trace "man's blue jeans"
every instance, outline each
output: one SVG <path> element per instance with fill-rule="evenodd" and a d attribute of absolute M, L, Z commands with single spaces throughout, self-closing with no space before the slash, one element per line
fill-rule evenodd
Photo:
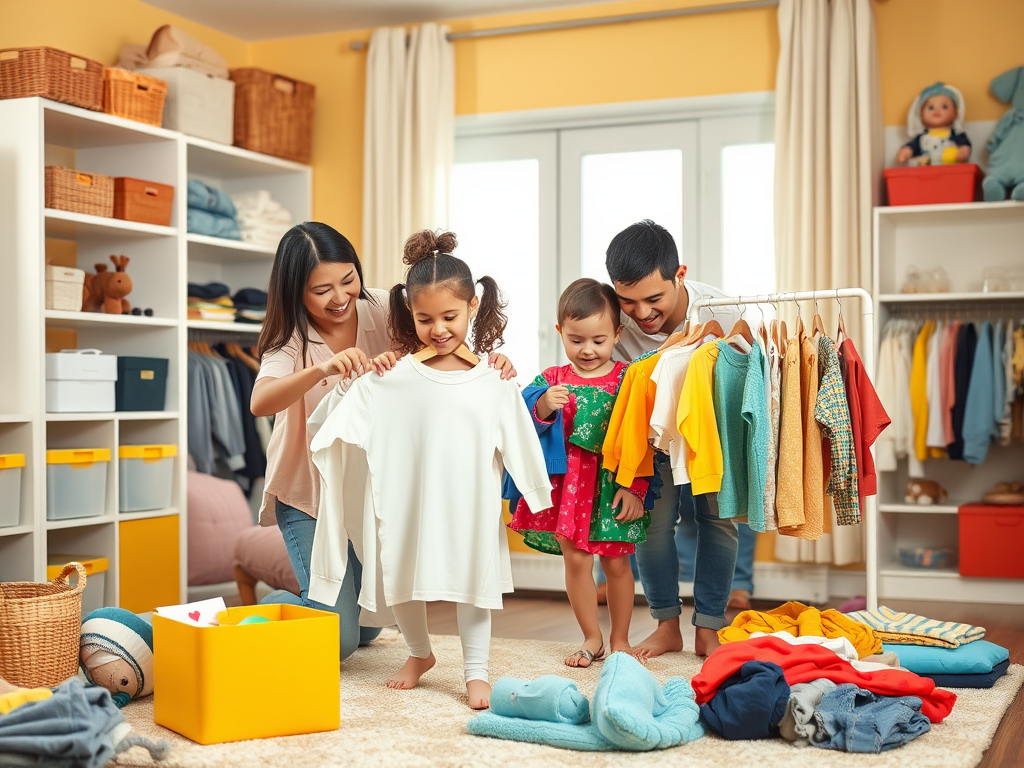
<path fill-rule="evenodd" d="M 676 528 L 675 539 L 680 567 L 679 582 L 690 583 L 694 582 L 697 526 L 692 506 L 680 506 L 680 521 Z M 745 590 L 752 593 L 754 589 L 753 580 L 753 568 L 756 540 L 756 533 L 745 523 L 737 523 L 738 535 L 738 543 L 736 563 L 732 584 L 732 590 Z"/>
<path fill-rule="evenodd" d="M 380 628 L 359 626 L 358 622 L 360 610 L 357 601 L 361 583 L 361 565 L 349 543 L 349 563 L 336 604 L 332 607 L 308 600 L 312 548 L 316 522 L 314 518 L 303 512 L 278 501 L 276 509 L 277 522 L 283 536 L 292 566 L 300 587 L 300 593 L 298 597 L 281 590 L 272 593 L 260 602 L 285 603 L 305 606 L 338 614 L 340 623 L 340 660 L 350 656 L 358 646 L 367 644 L 379 635 Z"/>
<path fill-rule="evenodd" d="M 665 482 L 661 498 L 655 503 L 646 542 L 637 545 L 637 557 L 642 585 L 654 618 L 661 622 L 681 615 L 681 602 L 678 585 L 680 569 L 675 537 L 677 522 L 689 512 L 695 520 L 695 554 L 694 593 L 695 609 L 692 619 L 693 625 L 718 630 L 726 625 L 725 615 L 736 563 L 738 533 L 733 521 L 720 519 L 717 515 L 717 499 L 714 494 L 693 497 L 690 485 L 673 486 L 668 462 L 659 458 L 655 465 Z"/>

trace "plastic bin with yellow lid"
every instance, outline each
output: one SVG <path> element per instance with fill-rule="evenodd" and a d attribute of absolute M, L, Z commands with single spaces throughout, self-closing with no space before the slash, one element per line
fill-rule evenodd
<path fill-rule="evenodd" d="M 174 461 L 179 449 L 175 445 L 123 445 L 118 448 L 119 466 L 119 510 L 123 513 L 169 509 L 172 505 L 173 493 Z"/>
<path fill-rule="evenodd" d="M 109 567 L 108 558 L 96 556 L 61 554 L 47 554 L 47 580 L 50 581 L 59 576 L 64 565 L 71 562 L 77 562 L 83 565 L 86 571 L 87 578 L 86 587 L 82 594 L 82 610 L 81 614 L 83 621 L 88 613 L 104 606 L 105 581 L 105 575 Z M 72 575 L 71 579 L 77 579 L 77 575 Z"/>
<path fill-rule="evenodd" d="M 25 454 L 0 454 L 0 528 L 18 525 L 20 520 L 20 511 L 22 471 L 25 466 Z"/>
<path fill-rule="evenodd" d="M 111 450 L 106 448 L 50 450 L 46 451 L 47 475 L 47 490 L 46 497 L 47 519 L 52 520 L 98 516 L 104 514 L 106 507 L 107 472 L 111 458 Z"/>

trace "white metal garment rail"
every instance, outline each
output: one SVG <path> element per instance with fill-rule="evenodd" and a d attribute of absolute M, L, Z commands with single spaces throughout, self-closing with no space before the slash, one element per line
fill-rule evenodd
<path fill-rule="evenodd" d="M 862 328 L 861 333 L 865 341 L 858 348 L 869 380 L 874 381 L 874 356 L 873 301 L 871 296 L 866 290 L 859 288 L 842 288 L 838 289 L 722 298 L 700 297 L 693 301 L 688 310 L 688 318 L 693 318 L 701 307 L 754 305 L 765 304 L 797 303 L 803 301 L 839 300 L 849 298 L 859 299 L 861 303 Z M 868 610 L 876 610 L 878 605 L 877 512 L 877 496 L 864 497 L 862 517 L 865 528 L 866 601 Z M 870 450 L 873 458 L 875 453 L 873 445 Z"/>

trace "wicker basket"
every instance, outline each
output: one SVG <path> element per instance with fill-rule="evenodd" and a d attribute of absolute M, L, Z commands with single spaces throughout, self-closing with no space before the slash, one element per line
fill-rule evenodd
<path fill-rule="evenodd" d="M 0 49 L 0 99 L 20 98 L 38 96 L 99 111 L 103 109 L 103 64 L 50 47 Z"/>
<path fill-rule="evenodd" d="M 165 99 L 167 92 L 167 83 L 154 77 L 116 68 L 106 68 L 103 74 L 103 111 L 109 114 L 161 127 Z"/>
<path fill-rule="evenodd" d="M 0 677 L 12 684 L 24 687 L 54 687 L 77 674 L 79 667 L 82 592 L 87 582 L 86 569 L 76 561 L 64 566 L 59 576 L 50 582 L 16 582 L 0 583 Z M 73 589 L 70 585 L 68 576 L 78 570 L 78 583 Z"/>
<path fill-rule="evenodd" d="M 114 193 L 113 178 L 105 175 L 85 173 L 59 166 L 47 166 L 45 170 L 45 207 L 104 217 L 113 217 Z"/>
<path fill-rule="evenodd" d="M 234 144 L 247 149 L 303 163 L 309 163 L 311 152 L 315 86 L 255 68 L 230 69 L 230 79 L 235 82 L 234 131 Z"/>
<path fill-rule="evenodd" d="M 45 305 L 46 309 L 70 311 L 81 311 L 83 303 L 84 270 L 60 266 L 47 266 L 45 284 Z"/>

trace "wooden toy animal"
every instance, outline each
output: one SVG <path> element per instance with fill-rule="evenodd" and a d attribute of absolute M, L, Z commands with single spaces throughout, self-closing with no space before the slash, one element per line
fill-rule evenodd
<path fill-rule="evenodd" d="M 115 272 L 108 272 L 106 264 L 100 263 L 94 265 L 97 274 L 86 274 L 83 292 L 83 311 L 100 312 L 117 315 L 130 313 L 130 304 L 124 297 L 130 293 L 133 287 L 132 280 L 124 270 L 131 259 L 123 255 L 117 256 L 111 255 L 110 259 L 115 267 Z"/>

